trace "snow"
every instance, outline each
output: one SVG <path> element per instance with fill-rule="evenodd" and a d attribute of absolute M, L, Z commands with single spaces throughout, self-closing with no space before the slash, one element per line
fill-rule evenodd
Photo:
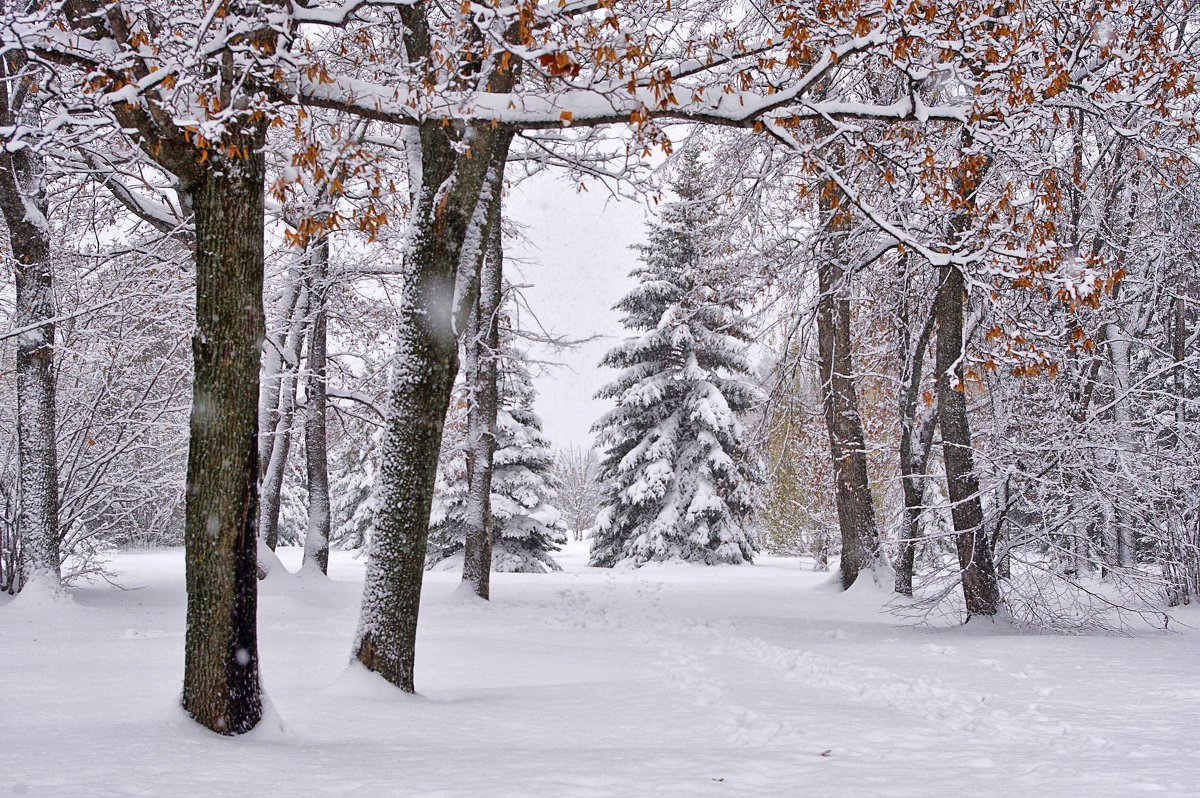
<path fill-rule="evenodd" d="M 363 561 L 346 552 L 331 552 L 330 580 L 270 579 L 260 584 L 260 658 L 270 707 L 265 723 L 242 739 L 221 738 L 194 725 L 176 708 L 182 673 L 184 608 L 183 559 L 180 549 L 122 552 L 111 563 L 124 590 L 102 584 L 69 589 L 73 601 L 47 604 L 0 597 L 0 767 L 6 788 L 19 795 L 295 795 L 575 796 L 996 795 L 1123 796 L 1156 791 L 1195 795 L 1200 779 L 1194 736 L 1200 710 L 1195 664 L 1200 658 L 1200 631 L 1140 632 L 1128 637 L 1027 635 L 987 622 L 952 628 L 909 627 L 879 608 L 890 597 L 864 580 L 844 595 L 798 559 L 761 556 L 754 566 L 649 565 L 637 570 L 586 569 L 586 543 L 571 542 L 559 557 L 564 573 L 493 575 L 491 603 L 461 599 L 457 573 L 427 573 L 417 663 L 417 696 L 407 696 L 349 660 L 363 576 Z M 282 561 L 294 571 L 301 561 L 299 549 L 281 549 Z M 1198 627 L 1200 614 L 1192 610 L 1182 620 Z"/>

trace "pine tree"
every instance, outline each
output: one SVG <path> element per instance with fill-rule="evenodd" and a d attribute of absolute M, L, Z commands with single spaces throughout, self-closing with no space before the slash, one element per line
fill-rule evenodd
<path fill-rule="evenodd" d="M 492 571 L 533 573 L 562 570 L 550 555 L 566 540 L 566 526 L 556 505 L 557 481 L 553 474 L 554 456 L 549 442 L 542 432 L 541 420 L 532 408 L 536 395 L 524 352 L 514 345 L 514 335 L 502 322 L 499 376 L 499 407 L 497 419 L 497 442 L 493 463 L 491 505 L 493 528 Z M 457 563 L 464 544 L 463 514 L 468 493 L 465 441 L 465 423 L 457 416 L 465 416 L 466 398 L 453 402 L 446 426 L 446 437 L 430 525 L 429 568 L 453 556 Z"/>
<path fill-rule="evenodd" d="M 374 488 L 376 484 L 377 453 L 382 442 L 381 428 L 361 424 L 353 428 L 353 434 L 343 434 L 339 451 L 331 464 L 333 470 L 332 479 L 335 486 L 333 498 L 333 515 L 337 523 L 331 540 L 341 549 L 360 549 L 365 546 L 378 503 L 378 496 Z"/>
<path fill-rule="evenodd" d="M 709 564 L 750 562 L 757 544 L 749 525 L 755 507 L 754 488 L 762 471 L 748 449 L 739 416 L 755 404 L 758 393 L 746 380 L 751 368 L 746 356 L 749 327 L 742 311 L 747 299 L 717 267 L 723 254 L 715 246 L 721 235 L 699 155 L 686 153 L 671 187 L 678 199 L 667 205 L 644 245 L 637 246 L 642 264 L 632 272 L 640 284 L 618 303 L 625 327 L 638 333 L 606 354 L 601 365 L 622 370 L 620 376 L 597 395 L 617 403 L 593 428 L 606 450 L 600 475 L 606 489 L 592 544 L 591 565 L 610 567 L 620 562 L 683 560 Z"/>

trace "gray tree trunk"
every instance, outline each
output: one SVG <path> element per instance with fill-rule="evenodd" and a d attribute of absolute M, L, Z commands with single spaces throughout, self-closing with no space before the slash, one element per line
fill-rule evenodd
<path fill-rule="evenodd" d="M 489 178 L 496 187 L 488 211 L 488 241 L 486 258 L 481 272 L 479 296 L 474 309 L 472 322 L 468 328 L 467 346 L 474 350 L 469 359 L 476 373 L 468 375 L 472 389 L 472 399 L 468 416 L 469 464 L 469 488 L 464 513 L 465 539 L 463 579 L 480 598 L 489 599 L 493 535 L 490 499 L 495 448 L 498 405 L 499 314 L 502 297 L 503 248 L 501 225 L 501 187 L 503 164 L 499 164 L 500 174 Z"/>
<path fill-rule="evenodd" d="M 938 413 L 942 436 L 942 446 L 952 518 L 957 540 L 956 545 L 968 618 L 975 615 L 992 616 L 998 612 L 1001 599 L 990 539 L 985 529 L 978 480 L 974 471 L 972 443 L 964 387 L 962 362 L 964 353 L 963 326 L 965 283 L 963 275 L 957 267 L 946 267 L 943 273 L 935 304 L 937 319 L 936 368 L 938 380 Z"/>
<path fill-rule="evenodd" d="M 331 518 L 327 444 L 327 311 L 329 239 L 324 234 L 309 244 L 310 292 L 313 319 L 309 334 L 305 423 L 305 447 L 308 490 L 308 513 L 303 568 L 317 568 L 323 575 L 328 573 L 329 545 Z"/>
<path fill-rule="evenodd" d="M 286 357 L 297 309 L 304 296 L 301 279 L 292 279 L 278 303 L 277 313 L 289 323 L 280 340 L 264 342 L 259 411 L 259 467 L 262 474 L 267 472 L 274 442 L 274 434 L 278 421 L 280 409 L 280 398 L 283 385 Z"/>
<path fill-rule="evenodd" d="M 271 415 L 272 427 L 267 436 L 265 470 L 261 478 L 259 520 L 259 535 L 273 552 L 278 544 L 278 524 L 281 502 L 281 494 L 292 443 L 298 384 L 299 360 L 304 343 L 306 320 L 309 310 L 310 297 L 307 288 L 301 287 L 297 301 L 293 307 L 288 332 L 284 341 L 284 357 L 280 358 L 278 384 L 272 392 L 276 400 L 276 409 Z M 260 435 L 260 447 L 264 436 Z"/>
<path fill-rule="evenodd" d="M 57 432 L 54 382 L 55 304 L 44 162 L 30 147 L 13 150 L 0 149 L 0 206 L 7 228 L 10 248 L 15 262 L 15 327 L 26 330 L 16 340 L 17 431 L 20 510 L 16 525 L 19 550 L 15 589 L 20 590 L 33 583 L 42 583 L 57 591 L 60 585 L 60 537 L 58 523 L 59 502 L 56 441 Z M 35 95 L 34 76 L 21 56 L 13 52 L 3 58 L 4 80 L 0 82 L 0 125 L 9 126 L 32 121 L 38 112 L 31 99 Z"/>
<path fill-rule="evenodd" d="M 187 620 L 183 707 L 196 721 L 227 736 L 251 730 L 263 714 L 257 658 L 256 526 L 258 507 L 257 411 L 261 341 L 264 334 L 263 283 L 264 158 L 261 151 L 263 135 L 246 135 L 247 158 L 232 158 L 210 151 L 207 168 L 191 185 L 196 231 L 196 325 L 193 340 L 194 376 L 185 516 Z"/>

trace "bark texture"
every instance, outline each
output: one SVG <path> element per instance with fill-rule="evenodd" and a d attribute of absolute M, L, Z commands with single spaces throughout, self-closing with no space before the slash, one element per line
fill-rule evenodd
<path fill-rule="evenodd" d="M 312 306 L 312 325 L 309 333 L 305 420 L 305 454 L 308 489 L 308 512 L 303 567 L 319 569 L 322 574 L 327 574 L 328 568 L 331 513 L 328 468 L 327 427 L 327 309 L 326 305 L 328 282 L 329 238 L 323 234 L 309 245 L 309 258 L 311 267 L 309 292 Z"/>
<path fill-rule="evenodd" d="M 259 465 L 261 472 L 258 534 L 272 551 L 278 546 L 278 525 L 281 503 L 281 493 L 293 436 L 298 384 L 299 361 L 305 338 L 305 323 L 309 311 L 310 295 L 307 287 L 301 287 L 291 308 L 289 327 L 283 342 L 283 351 L 270 358 L 278 370 L 274 373 L 267 372 L 268 387 L 265 400 L 260 400 L 259 419 L 264 418 L 263 405 L 268 400 L 272 409 L 265 413 L 270 425 L 265 433 L 261 429 L 259 435 Z"/>
<path fill-rule="evenodd" d="M 493 536 L 490 504 L 498 406 L 499 311 L 502 300 L 503 243 L 500 224 L 501 208 L 499 178 L 491 176 L 496 188 L 489 207 L 487 255 L 481 272 L 479 296 L 472 313 L 472 321 L 468 328 L 466 347 L 474 351 L 467 358 L 475 373 L 469 375 L 473 389 L 468 421 L 469 451 L 468 466 L 469 489 L 464 513 L 465 537 L 463 580 L 479 598 L 489 599 Z"/>
<path fill-rule="evenodd" d="M 827 185 L 822 194 L 822 215 L 826 222 L 827 241 L 818 261 L 819 302 L 817 312 L 819 368 L 825 419 L 830 445 L 835 484 L 835 496 L 842 548 L 840 567 L 842 587 L 847 590 L 864 570 L 872 571 L 881 566 L 883 562 L 868 475 L 864 437 L 854 377 L 850 327 L 851 313 L 840 238 L 843 226 L 831 201 L 837 189 Z"/>
<path fill-rule="evenodd" d="M 471 128 L 467 139 L 471 157 L 460 156 L 451 130 L 432 124 L 419 127 L 415 135 L 420 153 L 420 179 L 414 201 L 414 239 L 404 267 L 405 281 L 399 308 L 398 350 L 394 364 L 390 414 L 379 478 L 380 504 L 371 543 L 355 655 L 362 664 L 409 693 L 414 691 L 413 663 L 430 512 L 444 421 L 458 364 L 457 339 L 473 301 L 485 242 L 486 197 L 482 197 L 493 162 L 504 163 L 512 134 L 501 129 Z M 415 14 L 407 41 L 426 42 L 423 18 Z"/>
<path fill-rule="evenodd" d="M 1108 350 L 1110 368 L 1109 373 L 1113 395 L 1113 416 L 1115 424 L 1117 444 L 1114 454 L 1114 467 L 1120 480 L 1132 485 L 1132 470 L 1128 462 L 1136 453 L 1137 444 L 1131 432 L 1132 428 L 1129 393 L 1131 385 L 1130 368 L 1130 336 L 1115 320 L 1106 324 L 1105 339 Z M 1108 563 L 1123 568 L 1132 568 L 1135 563 L 1134 535 L 1128 514 L 1118 497 L 1107 497 L 1111 499 L 1106 520 L 1111 527 L 1111 542 L 1106 548 L 1105 556 Z"/>
<path fill-rule="evenodd" d="M 17 430 L 20 512 L 17 522 L 19 553 L 14 589 L 19 590 L 34 581 L 44 581 L 56 590 L 60 582 L 60 564 L 58 515 L 59 503 L 56 442 L 57 430 L 54 375 L 55 307 L 44 163 L 30 147 L 0 150 L 0 210 L 3 214 L 15 268 L 15 327 L 25 330 L 16 339 Z M 6 80 L 0 82 L 0 126 L 17 125 L 36 112 L 29 101 L 34 77 L 18 54 L 11 54 L 2 59 Z"/>
<path fill-rule="evenodd" d="M 937 318 L 936 367 L 938 379 L 938 414 L 942 437 L 942 448 L 962 583 L 968 618 L 975 615 L 992 616 L 998 612 L 1001 600 L 991 543 L 985 528 L 978 480 L 974 470 L 972 444 L 963 376 L 963 327 L 965 284 L 962 272 L 957 267 L 946 267 L 943 273 L 935 305 Z"/>
<path fill-rule="evenodd" d="M 251 730 L 262 715 L 256 636 L 256 539 L 258 462 L 257 429 L 260 345 L 264 332 L 262 301 L 263 275 L 264 161 L 258 139 L 249 142 L 247 159 L 210 154 L 210 168 L 191 185 L 196 229 L 196 330 L 193 338 L 194 384 L 190 429 L 185 526 L 187 595 L 188 599 L 183 707 L 197 722 L 227 736 Z"/>

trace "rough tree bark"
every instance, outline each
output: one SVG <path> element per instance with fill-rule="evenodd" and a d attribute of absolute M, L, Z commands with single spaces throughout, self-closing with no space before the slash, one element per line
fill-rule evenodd
<path fill-rule="evenodd" d="M 407 692 L 414 692 L 413 664 L 429 519 L 444 421 L 457 368 L 457 335 L 474 299 L 486 234 L 486 188 L 493 163 L 505 163 L 512 132 L 488 126 L 468 128 L 465 142 L 471 157 L 460 156 L 453 131 L 438 124 L 423 124 L 414 131 L 420 167 L 413 204 L 414 236 L 404 266 L 404 284 L 399 303 L 398 350 L 394 365 L 390 409 L 378 486 L 380 502 L 371 543 L 358 632 L 354 648 L 357 660 Z M 428 51 L 428 33 L 421 6 L 402 10 L 408 24 L 406 43 L 411 57 Z"/>
<path fill-rule="evenodd" d="M 329 545 L 331 518 L 327 445 L 327 385 L 326 380 L 328 264 L 329 258 L 329 238 L 322 234 L 309 244 L 310 278 L 309 292 L 313 317 L 309 334 L 305 418 L 305 448 L 308 489 L 308 516 L 302 569 L 318 569 L 323 574 L 328 573 Z"/>
<path fill-rule="evenodd" d="M 354 652 L 358 661 L 405 691 L 414 692 L 415 643 L 430 513 L 445 416 L 458 366 L 456 341 L 474 301 L 486 238 L 487 177 L 504 172 L 491 167 L 506 162 L 513 131 L 487 125 L 468 126 L 461 131 L 430 121 L 409 131 L 413 234 L 404 266 L 404 284 L 399 303 L 398 348 L 394 366 L 389 417 L 377 487 L 380 503 L 376 513 Z M 398 10 L 405 26 L 404 43 L 408 58 L 436 70 L 426 3 L 420 0 Z M 494 70 L 485 81 L 490 92 L 511 92 L 516 80 L 516 67 Z M 441 82 L 436 72 L 430 72 L 430 82 Z"/>
<path fill-rule="evenodd" d="M 264 190 L 263 134 L 247 136 L 245 159 L 210 153 L 206 170 L 191 185 L 196 231 L 196 326 L 193 338 L 194 380 L 187 476 L 185 531 L 188 604 L 183 707 L 196 721 L 221 734 L 241 734 L 255 727 L 262 715 L 256 635 L 256 540 L 258 459 L 257 442 L 257 412 L 260 348 L 265 326 L 262 307 Z"/>
<path fill-rule="evenodd" d="M 851 311 L 842 259 L 841 237 L 845 227 L 833 202 L 838 190 L 831 182 L 826 182 L 821 195 L 821 216 L 825 224 L 827 239 L 818 257 L 818 278 L 820 298 L 817 310 L 817 327 L 820 377 L 825 419 L 830 445 L 834 473 L 836 505 L 842 546 L 840 565 L 842 587 L 847 590 L 864 570 L 875 571 L 886 565 L 881 549 L 868 476 L 864 437 L 854 378 L 850 328 Z"/>
<path fill-rule="evenodd" d="M 942 448 L 953 523 L 957 538 L 957 551 L 968 618 L 975 615 L 992 616 L 999 611 L 1001 599 L 990 539 L 985 528 L 978 480 L 974 470 L 972 441 L 967 410 L 963 367 L 963 319 L 966 286 L 963 274 L 957 267 L 944 267 L 935 305 L 937 320 L 936 361 L 939 424 L 942 432 Z"/>
<path fill-rule="evenodd" d="M 15 327 L 26 330 L 16 340 L 17 431 L 20 509 L 16 532 L 20 547 L 15 587 L 19 591 L 34 583 L 42 583 L 56 591 L 61 586 L 58 518 L 59 500 L 57 466 L 54 368 L 55 308 L 44 162 L 31 148 L 14 145 L 0 149 L 0 210 L 4 217 L 15 268 Z M 37 114 L 32 98 L 35 93 L 35 77 L 20 54 L 10 53 L 1 60 L 5 79 L 0 82 L 0 126 L 14 126 Z"/>
<path fill-rule="evenodd" d="M 266 119 L 262 110 L 253 110 L 265 75 L 271 74 L 278 45 L 291 41 L 266 14 L 269 3 L 225 2 L 221 22 L 232 33 L 200 84 L 208 99 L 193 108 L 203 114 L 213 105 L 222 115 L 221 138 L 206 140 L 178 123 L 168 110 L 176 103 L 161 96 L 164 84 L 150 78 L 155 68 L 145 54 L 156 49 L 155 38 L 169 36 L 155 18 L 140 17 L 137 24 L 120 9 L 96 0 L 66 0 L 60 7 L 72 35 L 78 38 L 78 65 L 93 71 L 89 48 L 106 49 L 108 40 L 117 41 L 124 55 L 120 72 L 103 68 L 92 72 L 112 90 L 145 82 L 143 87 L 108 106 L 120 127 L 141 150 L 177 178 L 193 209 L 195 231 L 196 319 L 192 343 L 194 373 L 186 486 L 185 528 L 187 603 L 182 707 L 194 720 L 226 736 L 250 731 L 260 720 L 263 709 L 257 662 L 256 617 L 257 602 L 258 422 L 259 374 L 264 323 L 262 302 Z"/>
<path fill-rule="evenodd" d="M 496 187 L 488 211 L 488 239 L 485 261 L 481 272 L 479 294 L 468 329 L 466 345 L 474 350 L 469 359 L 475 370 L 470 376 L 472 395 L 468 421 L 469 457 L 469 488 L 464 514 L 465 538 L 463 580 L 479 598 L 489 599 L 493 535 L 490 503 L 498 405 L 499 314 L 502 297 L 503 245 L 500 221 L 502 193 L 499 184 L 502 179 L 503 163 L 498 166 L 502 174 L 488 178 Z"/>

